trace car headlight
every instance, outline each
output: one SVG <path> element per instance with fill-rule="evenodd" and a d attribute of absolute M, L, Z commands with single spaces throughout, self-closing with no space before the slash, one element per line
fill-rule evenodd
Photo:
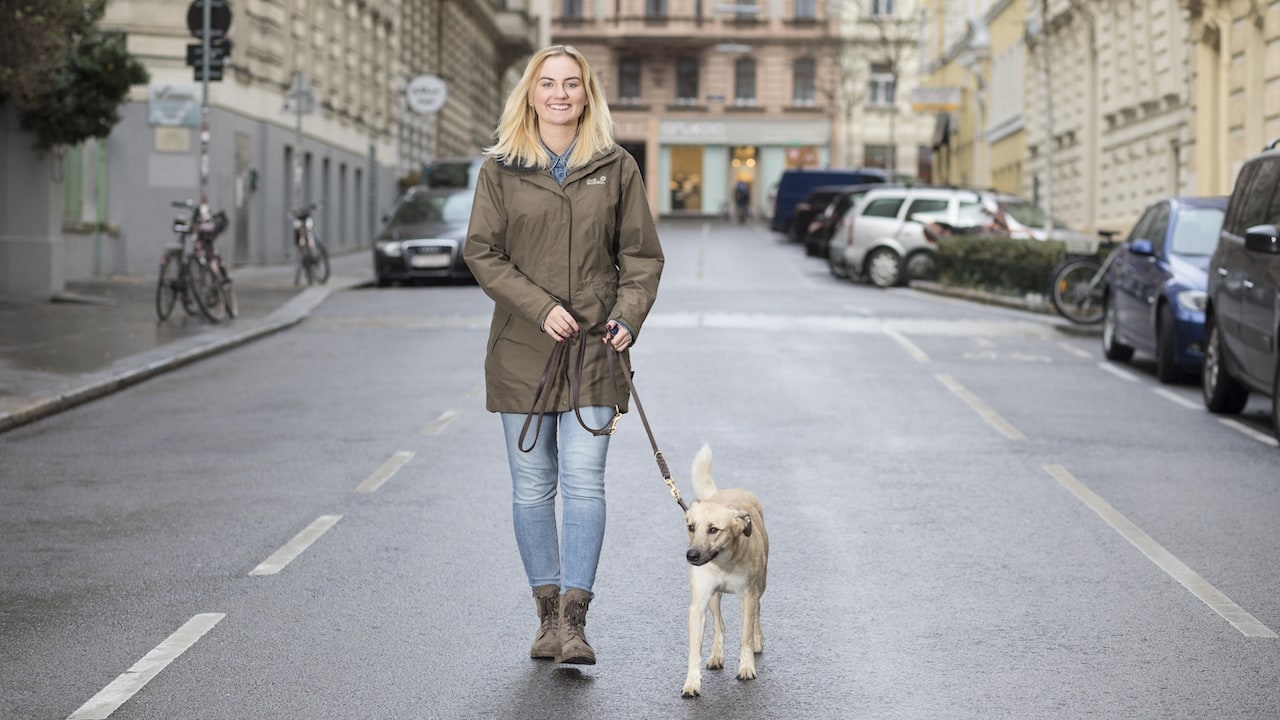
<path fill-rule="evenodd" d="M 1183 309 L 1190 312 L 1202 313 L 1205 311 L 1207 300 L 1206 292 L 1198 290 L 1185 290 L 1176 294 L 1176 299 L 1179 306 Z"/>
<path fill-rule="evenodd" d="M 402 246 L 400 241 L 388 241 L 386 242 L 379 242 L 375 244 L 380 253 L 388 257 L 400 257 L 402 254 Z"/>

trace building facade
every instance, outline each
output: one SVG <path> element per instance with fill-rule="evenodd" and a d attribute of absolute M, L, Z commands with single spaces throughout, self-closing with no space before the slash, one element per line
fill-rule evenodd
<path fill-rule="evenodd" d="M 205 88 L 186 61 L 189 45 L 198 42 L 188 28 L 188 4 L 165 0 L 113 0 L 103 25 L 127 31 L 129 49 L 151 72 L 150 85 L 135 88 L 118 124 L 104 142 L 66 149 L 65 217 L 59 254 L 65 280 L 100 274 L 145 274 L 151 272 L 170 235 L 171 202 L 206 197 L 212 208 L 226 211 L 231 222 L 219 246 L 234 265 L 287 262 L 293 254 L 287 209 L 318 201 L 317 222 L 332 253 L 367 247 L 405 178 L 433 158 L 473 155 L 490 142 L 505 95 L 508 72 L 547 38 L 548 21 L 533 14 L 547 0 L 227 0 L 232 19 L 226 36 L 232 43 L 220 81 L 207 83 L 208 102 L 202 111 Z M 441 105 L 427 113 L 413 110 L 405 97 L 411 81 L 429 75 L 445 90 Z"/>
<path fill-rule="evenodd" d="M 1268 61 L 1266 49 L 1280 34 L 1266 31 L 1265 13 L 1257 3 L 1144 0 L 926 0 L 922 32 L 927 87 L 961 86 L 965 99 L 962 109 L 940 115 L 936 137 L 941 178 L 947 182 L 994 187 L 1033 199 L 1075 229 L 1127 231 L 1150 201 L 1173 194 L 1227 194 L 1242 161 L 1260 149 L 1269 128 L 1280 130 L 1280 99 L 1267 112 L 1267 80 L 1280 74 L 1280 65 Z"/>
<path fill-rule="evenodd" d="M 833 0 L 743 0 L 733 4 L 686 0 L 556 0 L 552 9 L 552 41 L 578 47 L 601 78 L 615 120 L 617 140 L 636 157 L 644 174 L 653 208 L 662 215 L 723 216 L 729 212 L 735 185 L 746 183 L 756 215 L 769 214 L 769 191 L 787 168 L 813 168 L 889 161 L 890 124 L 896 119 L 899 144 L 909 150 L 896 156 L 914 176 L 917 152 L 910 117 L 890 115 L 892 88 L 881 76 L 876 108 L 842 108 L 842 87 L 858 71 L 866 84 L 866 60 L 856 69 L 850 55 L 842 71 L 842 51 L 847 43 L 841 28 L 852 33 L 858 24 L 850 9 L 858 3 Z"/>

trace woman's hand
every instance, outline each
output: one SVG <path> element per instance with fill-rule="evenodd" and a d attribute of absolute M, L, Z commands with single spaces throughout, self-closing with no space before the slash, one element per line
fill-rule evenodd
<path fill-rule="evenodd" d="M 632 339 L 630 332 L 626 327 L 615 321 L 611 320 L 606 325 L 606 333 L 603 339 L 605 343 L 610 345 L 615 351 L 621 352 L 627 349 L 631 343 Z"/>
<path fill-rule="evenodd" d="M 543 328 L 545 332 L 558 342 L 563 342 L 577 335 L 579 328 L 578 324 L 571 314 L 561 305 L 556 305 L 548 313 L 543 323 Z"/>

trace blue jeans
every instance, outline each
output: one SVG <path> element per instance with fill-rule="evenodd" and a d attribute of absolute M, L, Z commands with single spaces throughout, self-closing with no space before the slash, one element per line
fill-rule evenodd
<path fill-rule="evenodd" d="M 537 444 L 530 452 L 520 452 L 518 442 L 526 414 L 502 413 L 502 419 L 513 485 L 513 516 L 516 541 L 530 586 L 555 585 L 565 590 L 575 588 L 591 593 L 603 542 L 606 510 L 604 480 L 609 437 L 592 435 L 580 425 L 573 411 L 545 414 Z M 581 408 L 583 420 L 593 427 L 601 427 L 613 417 L 613 407 L 594 406 Z M 555 505 L 558 488 L 563 491 L 563 527 L 558 536 Z M 530 425 L 525 446 L 533 441 L 535 418 Z"/>

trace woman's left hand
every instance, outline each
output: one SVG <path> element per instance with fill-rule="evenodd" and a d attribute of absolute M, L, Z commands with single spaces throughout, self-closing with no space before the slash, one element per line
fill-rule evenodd
<path fill-rule="evenodd" d="M 606 333 L 603 339 L 605 343 L 610 345 L 615 351 L 621 352 L 627 349 L 631 343 L 632 339 L 630 332 L 626 327 L 612 320 L 606 324 Z"/>

